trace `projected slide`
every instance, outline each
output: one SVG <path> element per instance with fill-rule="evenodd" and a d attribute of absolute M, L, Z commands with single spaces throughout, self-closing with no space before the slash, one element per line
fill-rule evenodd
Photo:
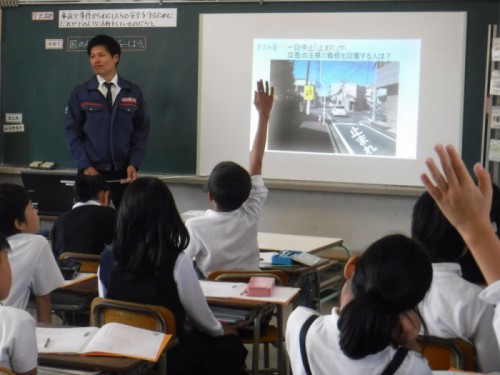
<path fill-rule="evenodd" d="M 408 186 L 421 186 L 420 175 L 425 166 L 425 158 L 434 154 L 433 148 L 436 143 L 454 144 L 460 151 L 462 141 L 462 122 L 464 107 L 464 82 L 467 14 L 463 12 L 334 12 L 326 13 L 204 14 L 200 16 L 200 51 L 198 106 L 198 145 L 197 174 L 208 175 L 215 164 L 222 160 L 233 160 L 246 167 L 258 120 L 258 114 L 253 105 L 255 85 L 259 79 L 268 80 L 275 88 L 275 100 L 270 120 L 263 170 L 264 178 L 289 180 Z"/>
<path fill-rule="evenodd" d="M 254 81 L 263 76 L 268 76 L 277 93 L 276 103 L 270 123 L 268 151 L 317 153 L 412 158 L 416 156 L 420 59 L 420 40 L 337 40 L 255 39 L 253 49 L 253 75 Z M 250 139 L 253 139 L 256 122 L 252 117 Z M 398 133 L 405 133 L 413 137 L 398 137 Z M 415 116 L 408 116 L 409 109 Z M 400 71 L 412 73 L 402 75 Z"/>

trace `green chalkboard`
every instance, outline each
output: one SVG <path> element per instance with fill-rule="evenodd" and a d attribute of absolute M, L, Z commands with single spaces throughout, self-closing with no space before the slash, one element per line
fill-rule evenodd
<path fill-rule="evenodd" d="M 400 2 L 347 2 L 197 3 L 135 4 L 91 4 L 27 5 L 11 8 L 3 8 L 1 51 L 1 118 L 4 125 L 6 114 L 21 114 L 25 131 L 18 133 L 2 133 L 0 138 L 2 165 L 26 166 L 33 160 L 55 161 L 60 168 L 73 168 L 74 164 L 67 149 L 63 134 L 64 111 L 69 94 L 76 85 L 89 79 L 92 74 L 84 47 L 86 40 L 99 33 L 105 33 L 122 40 L 125 47 L 118 69 L 121 75 L 141 86 L 151 114 L 151 132 L 147 155 L 142 167 L 143 172 L 194 174 L 196 169 L 199 14 L 206 13 L 306 12 L 443 11 L 468 11 L 463 137 L 463 157 L 469 165 L 479 160 L 481 151 L 484 81 L 488 24 L 498 23 L 499 6 L 497 1 L 464 1 Z M 58 22 L 59 10 L 146 9 L 177 9 L 177 27 L 144 27 L 60 28 Z M 63 49 L 46 49 L 47 40 L 63 40 Z M 238 53 L 228 50 L 228 57 L 237 60 Z M 220 77 L 221 87 L 239 82 L 226 82 Z"/>

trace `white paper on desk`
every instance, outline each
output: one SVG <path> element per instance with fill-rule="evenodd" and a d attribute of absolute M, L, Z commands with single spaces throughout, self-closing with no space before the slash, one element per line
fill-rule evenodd
<path fill-rule="evenodd" d="M 287 304 L 293 297 L 299 293 L 300 288 L 296 288 L 279 286 L 275 286 L 272 295 L 268 297 L 251 297 L 246 294 L 247 284 L 245 283 L 214 281 L 200 280 L 200 284 L 205 297 L 226 298 L 241 299 L 246 300 L 261 301 L 280 304 Z"/>
<path fill-rule="evenodd" d="M 37 348 L 39 353 L 82 353 L 85 349 L 88 343 L 99 329 L 98 327 L 83 327 L 61 328 L 41 327 L 37 327 L 36 330 Z M 50 340 L 46 346 L 47 340 Z"/>
<path fill-rule="evenodd" d="M 247 283 L 228 282 L 200 280 L 200 284 L 205 297 L 224 298 L 230 298 L 240 296 L 246 292 Z"/>

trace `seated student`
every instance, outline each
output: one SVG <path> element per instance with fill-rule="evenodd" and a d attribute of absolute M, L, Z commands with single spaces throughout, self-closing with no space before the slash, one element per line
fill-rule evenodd
<path fill-rule="evenodd" d="M 108 206 L 109 202 L 109 188 L 104 178 L 100 175 L 91 176 L 89 175 L 78 175 L 76 179 L 74 189 L 75 203 L 72 210 L 66 212 L 59 216 L 52 228 L 51 234 L 53 251 L 56 259 L 64 252 L 70 252 L 94 254 L 100 254 L 106 245 L 111 244 L 116 220 L 116 213 L 114 209 Z"/>
<path fill-rule="evenodd" d="M 421 322 L 416 308 L 429 289 L 432 279 L 432 269 L 430 261 L 421 247 L 414 241 L 402 235 L 388 235 L 371 244 L 359 257 L 351 257 L 344 268 L 345 283 L 340 294 L 340 308 L 334 307 L 330 315 L 319 315 L 316 311 L 303 307 L 296 308 L 289 317 L 286 330 L 286 344 L 294 375 L 311 374 L 317 375 L 338 374 L 360 375 L 371 374 L 432 374 L 426 360 L 418 351 L 419 347 L 416 342 Z M 305 371 L 305 362 L 309 362 L 310 372 Z M 391 365 L 395 367 L 392 372 L 385 372 Z M 307 326 L 315 317 L 307 332 L 303 331 Z M 300 338 L 305 336 L 303 344 Z M 302 360 L 307 355 L 308 361 Z"/>
<path fill-rule="evenodd" d="M 472 253 L 488 284 L 487 288 L 481 292 L 480 297 L 485 301 L 495 306 L 495 314 L 493 322 L 493 329 L 496 335 L 498 344 L 500 341 L 500 242 L 490 221 L 490 211 L 493 193 L 490 175 L 478 162 L 473 168 L 478 181 L 477 187 L 454 147 L 450 145 L 444 147 L 438 144 L 434 149 L 438 155 L 443 172 L 441 172 L 433 159 L 429 157 L 426 162 L 430 175 L 424 173 L 420 176 L 425 187 L 443 213 L 450 222 L 459 232 Z"/>
<path fill-rule="evenodd" d="M 428 294 L 420 304 L 419 308 L 428 330 L 429 334 L 440 337 L 449 338 L 459 337 L 472 343 L 476 349 L 480 369 L 485 372 L 500 370 L 500 352 L 495 335 L 491 328 L 494 314 L 494 307 L 488 304 L 479 298 L 482 288 L 465 280 L 461 275 L 461 267 L 459 263 L 464 247 L 463 241 L 456 230 L 441 212 L 428 192 L 424 192 L 419 198 L 413 208 L 412 237 L 424 247 L 430 258 L 433 268 L 433 281 Z M 498 198 L 500 193 L 498 187 L 494 185 L 493 188 Z"/>
<path fill-rule="evenodd" d="M 38 354 L 36 342 L 35 327 L 35 322 L 31 315 L 25 311 L 0 304 L 0 368 L 12 370 L 19 375 L 33 375 L 37 374 L 37 366 Z M 12 281 L 12 276 L 7 253 L 10 249 L 8 242 L 2 234 L 0 234 L 0 300 L 4 300 L 9 294 Z"/>
<path fill-rule="evenodd" d="M 235 335 L 227 335 L 235 333 L 234 329 L 222 326 L 211 313 L 192 265 L 192 259 L 183 252 L 189 241 L 189 234 L 179 215 L 172 195 L 165 183 L 156 178 L 139 178 L 130 184 L 123 197 L 118 214 L 115 234 L 111 250 L 105 250 L 101 255 L 99 272 L 100 294 L 113 299 L 165 306 L 173 312 L 176 320 L 176 331 L 180 341 L 179 345 L 168 352 L 168 374 L 239 374 L 243 368 L 247 351 Z M 186 317 L 194 327 L 190 331 L 185 328 Z"/>
<path fill-rule="evenodd" d="M 249 172 L 239 165 L 230 161 L 222 162 L 216 165 L 209 176 L 208 185 L 208 197 L 213 206 L 213 210 L 207 210 L 204 215 L 189 219 L 186 223 L 191 239 L 189 244 L 185 251 L 189 256 L 194 258 L 198 269 L 205 276 L 218 269 L 243 270 L 259 270 L 259 250 L 257 242 L 258 221 L 268 192 L 264 184 L 262 176 L 262 161 L 266 143 L 268 122 L 273 103 L 274 88 L 269 89 L 268 81 L 265 85 L 261 79 L 257 84 L 257 90 L 255 94 L 254 104 L 259 114 L 258 126 L 250 156 L 250 163 Z"/>
<path fill-rule="evenodd" d="M 4 305 L 25 309 L 29 301 L 30 293 L 34 293 L 37 309 L 38 321 L 42 323 L 51 323 L 51 307 L 50 292 L 64 284 L 64 279 L 59 269 L 48 242 L 46 238 L 40 235 L 36 235 L 40 228 L 39 218 L 36 210 L 32 205 L 28 192 L 20 185 L 4 183 L 0 185 L 0 232 L 6 236 L 12 250 L 9 253 L 9 260 L 13 275 L 11 291 L 8 297 L 2 301 Z"/>

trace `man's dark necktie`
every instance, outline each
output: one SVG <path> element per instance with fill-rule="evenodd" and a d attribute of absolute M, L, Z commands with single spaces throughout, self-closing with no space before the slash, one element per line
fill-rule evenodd
<path fill-rule="evenodd" d="M 108 107 L 108 108 L 111 112 L 113 104 L 111 88 L 113 85 L 113 83 L 104 82 L 105 87 L 106 85 L 107 91 L 106 96 L 106 100 Z"/>

